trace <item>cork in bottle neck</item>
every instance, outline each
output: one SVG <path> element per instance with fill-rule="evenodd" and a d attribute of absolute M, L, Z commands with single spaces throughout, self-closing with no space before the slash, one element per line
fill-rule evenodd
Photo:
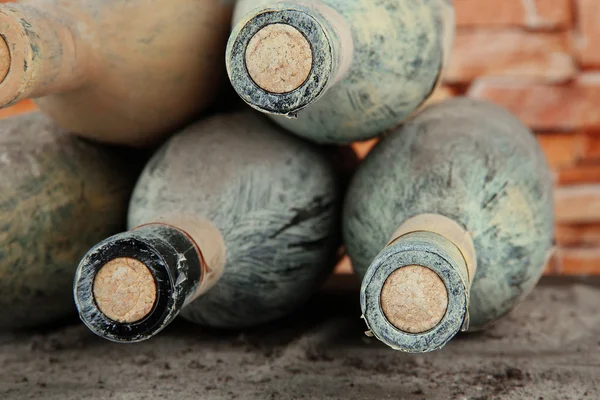
<path fill-rule="evenodd" d="M 81 319 L 93 332 L 104 338 L 118 342 L 137 342 L 150 338 L 162 330 L 178 315 L 181 310 L 197 293 L 203 277 L 203 261 L 193 241 L 187 233 L 175 227 L 159 223 L 151 223 L 111 237 L 93 247 L 80 262 L 75 276 L 74 293 L 76 304 Z"/>
<path fill-rule="evenodd" d="M 235 90 L 244 101 L 256 109 L 265 113 L 294 117 L 303 109 L 316 101 L 348 71 L 353 53 L 353 41 L 348 25 L 336 11 L 320 2 L 303 3 L 294 1 L 270 4 L 260 9 L 252 11 L 238 22 L 231 33 L 226 52 L 226 63 L 228 75 Z"/>
<path fill-rule="evenodd" d="M 439 325 L 445 314 L 449 305 L 448 296 L 448 290 L 438 274 L 426 266 L 410 265 L 398 269 L 389 276 L 382 288 L 381 299 L 381 305 L 386 318 L 397 328 L 410 333 L 421 333 L 432 329 Z M 447 250 L 449 254 L 455 253 L 459 277 L 460 275 L 468 291 L 476 271 L 476 260 L 474 246 L 469 233 L 452 219 L 436 214 L 421 214 L 405 221 L 393 234 L 389 244 L 393 243 L 412 233 L 429 232 L 443 237 L 450 246 Z"/>
<path fill-rule="evenodd" d="M 310 44 L 301 32 L 293 26 L 281 23 L 266 26 L 257 32 L 251 39 L 246 50 L 245 59 L 247 69 L 250 76 L 255 83 L 264 90 L 274 93 L 286 93 L 295 90 L 305 82 L 312 68 L 313 57 Z"/>
<path fill-rule="evenodd" d="M 469 234 L 459 224 L 444 216 L 432 214 L 424 214 L 407 220 L 392 236 L 388 245 L 375 257 L 364 278 L 361 289 L 361 306 L 366 323 L 373 335 L 394 349 L 410 352 L 425 352 L 442 348 L 458 331 L 468 329 L 468 308 L 471 282 L 475 273 L 475 251 Z"/>
<path fill-rule="evenodd" d="M 420 333 L 430 330 L 439 324 L 444 316 L 448 307 L 448 295 L 447 290 L 439 275 L 427 267 L 416 265 L 409 265 L 395 270 L 386 280 L 381 291 L 381 304 L 383 312 L 388 320 L 397 328 L 405 332 L 414 333 Z"/>
<path fill-rule="evenodd" d="M 143 319 L 151 312 L 157 297 L 157 287 L 152 274 L 146 265 L 136 259 L 124 257 L 120 257 L 112 260 L 103 265 L 95 276 L 93 287 L 94 300 L 102 313 L 107 317 L 117 322 L 126 323 L 133 323 Z"/>

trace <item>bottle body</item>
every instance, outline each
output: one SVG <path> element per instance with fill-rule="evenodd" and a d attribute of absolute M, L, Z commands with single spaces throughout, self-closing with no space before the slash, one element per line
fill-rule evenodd
<path fill-rule="evenodd" d="M 214 101 L 223 75 L 218 67 L 223 56 L 232 6 L 216 0 L 191 1 L 187 0 L 149 2 L 145 0 L 102 2 L 87 0 L 75 0 L 31 1 L 21 4 L 5 4 L 0 10 L 0 23 L 16 34 L 5 37 L 14 64 L 0 86 L 4 106 L 32 95 L 40 108 L 63 128 L 89 138 L 105 142 L 141 146 L 153 144 L 170 132 L 186 123 Z M 24 34 L 19 22 L 22 18 L 28 25 Z M 24 72 L 20 56 L 26 52 Z M 32 39 L 27 39 L 27 32 L 33 33 Z"/>
<path fill-rule="evenodd" d="M 552 247 L 553 231 L 552 180 L 546 161 L 533 136 L 522 124 L 507 112 L 493 105 L 468 99 L 454 99 L 426 109 L 403 127 L 385 138 L 368 157 L 357 173 L 349 191 L 344 212 L 344 238 L 356 272 L 365 275 L 372 260 L 376 259 L 396 229 L 412 217 L 432 213 L 448 218 L 462 227 L 472 238 L 477 267 L 469 293 L 469 330 L 479 330 L 509 312 L 532 288 L 540 277 Z"/>
<path fill-rule="evenodd" d="M 213 288 L 182 311 L 182 316 L 197 323 L 219 327 L 239 327 L 255 325 L 287 314 L 308 298 L 333 267 L 336 250 L 336 226 L 339 197 L 334 176 L 325 159 L 308 144 L 279 132 L 253 113 L 212 118 L 190 129 L 170 141 L 149 164 L 137 185 L 130 206 L 129 225 L 134 226 L 153 220 L 165 213 L 174 210 L 207 218 L 221 233 L 226 247 L 226 260 L 223 275 Z"/>
<path fill-rule="evenodd" d="M 118 150 L 90 144 L 63 132 L 38 112 L 3 120 L 0 125 L 0 170 L 0 219 L 4 222 L 0 241 L 0 328 L 22 328 L 51 323 L 74 313 L 72 299 L 69 295 L 76 264 L 89 247 L 103 238 L 121 230 L 125 224 L 128 200 L 143 161 L 131 153 L 126 156 Z"/>
<path fill-rule="evenodd" d="M 453 38 L 454 18 L 451 3 L 445 0 L 437 0 L 418 2 L 399 0 L 375 2 L 363 0 L 350 1 L 324 0 L 317 2 L 283 2 L 243 0 L 237 3 L 234 18 L 235 28 L 229 41 L 227 61 L 231 64 L 231 54 L 236 42 L 236 35 L 244 32 L 243 26 L 257 24 L 267 9 L 281 14 L 296 9 L 309 8 L 306 12 L 320 27 L 309 30 L 322 29 L 329 43 L 323 46 L 311 36 L 307 37 L 313 49 L 313 71 L 324 66 L 315 61 L 318 54 L 314 49 L 333 48 L 332 62 L 340 64 L 337 70 L 319 77 L 318 81 L 331 80 L 330 85 L 309 104 L 303 104 L 291 110 L 279 105 L 276 97 L 249 81 L 244 88 L 238 84 L 239 76 L 232 76 L 232 66 L 227 70 L 238 93 L 246 92 L 251 93 L 243 99 L 262 111 L 270 114 L 274 121 L 292 132 L 319 142 L 328 143 L 344 143 L 371 138 L 408 117 L 426 101 L 437 84 Z M 285 95 L 291 97 L 296 91 L 299 97 L 312 97 L 310 77 L 301 87 Z M 267 107 L 262 107 L 262 98 L 268 95 L 276 99 Z M 298 118 L 286 118 L 286 114 L 298 114 Z M 298 17 L 290 15 L 290 25 Z M 254 14 L 257 20 L 251 20 Z"/>

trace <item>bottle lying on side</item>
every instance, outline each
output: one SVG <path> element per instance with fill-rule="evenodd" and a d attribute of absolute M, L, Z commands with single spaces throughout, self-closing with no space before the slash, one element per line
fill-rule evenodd
<path fill-rule="evenodd" d="M 362 276 L 361 303 L 364 318 L 372 334 L 391 347 L 408 352 L 426 352 L 441 348 L 460 331 L 480 330 L 509 312 L 536 284 L 553 249 L 553 184 L 547 163 L 532 133 L 507 111 L 489 103 L 464 98 L 450 100 L 427 108 L 405 125 L 381 140 L 366 158 L 350 186 L 344 211 L 344 240 L 355 269 Z"/>
<path fill-rule="evenodd" d="M 66 130 L 104 142 L 140 146 L 152 144 L 189 121 L 213 102 L 224 74 L 221 66 L 230 25 L 232 3 L 221 0 L 119 0 L 109 1 L 87 0 L 30 0 L 12 4 L 0 4 L 0 84 L 0 107 L 8 106 L 27 98 L 35 98 L 40 109 Z"/>
<path fill-rule="evenodd" d="M 198 324 L 221 328 L 235 328 L 252 326 L 281 317 L 301 305 L 320 285 L 333 268 L 341 237 L 339 230 L 341 203 L 336 175 L 328 159 L 315 147 L 297 138 L 280 132 L 260 115 L 249 112 L 216 116 L 190 127 L 166 142 L 150 161 L 139 180 L 130 204 L 129 217 L 130 231 L 108 238 L 91 249 L 79 265 L 74 284 L 74 294 L 81 319 L 96 334 L 114 341 L 132 342 L 144 340 L 158 333 L 181 312 L 183 317 Z"/>
<path fill-rule="evenodd" d="M 243 100 L 256 109 L 270 115 L 276 122 L 292 132 L 322 143 L 347 143 L 371 138 L 404 120 L 426 102 L 439 82 L 454 37 L 454 12 L 450 0 L 382 0 L 322 0 L 314 1 L 238 0 L 234 13 L 234 27 L 227 46 L 226 62 L 228 74 L 234 88 Z"/>
<path fill-rule="evenodd" d="M 126 222 L 127 205 L 136 180 L 143 166 L 143 155 L 130 151 L 93 144 L 65 133 L 38 112 L 5 119 L 0 122 L 0 329 L 17 329 L 53 323 L 76 313 L 71 294 L 73 278 L 78 262 L 91 246 L 106 237 L 122 230 Z"/>

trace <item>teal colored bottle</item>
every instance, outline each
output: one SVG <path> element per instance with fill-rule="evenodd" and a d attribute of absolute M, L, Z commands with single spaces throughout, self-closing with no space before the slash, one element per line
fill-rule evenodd
<path fill-rule="evenodd" d="M 553 249 L 553 184 L 546 160 L 532 133 L 507 111 L 489 103 L 460 97 L 428 107 L 411 120 L 382 139 L 367 157 L 350 185 L 344 211 L 344 240 L 355 269 L 362 276 L 361 303 L 364 318 L 373 335 L 393 348 L 408 352 L 425 352 L 441 348 L 460 331 L 480 330 L 507 314 L 536 284 Z"/>
<path fill-rule="evenodd" d="M 454 34 L 454 11 L 450 0 L 327 0 L 311 1 L 239 0 L 234 11 L 234 27 L 229 39 L 226 55 L 227 70 L 234 89 L 244 101 L 254 108 L 271 116 L 276 123 L 299 135 L 321 143 L 348 143 L 373 137 L 404 120 L 422 106 L 439 83 L 443 68 L 448 58 Z"/>
<path fill-rule="evenodd" d="M 76 314 L 71 295 L 73 277 L 79 261 L 89 248 L 103 238 L 121 231 L 126 225 L 127 205 L 136 180 L 143 166 L 142 153 L 94 144 L 67 134 L 38 112 L 0 120 L 0 330 L 35 327 L 60 321 Z"/>
<path fill-rule="evenodd" d="M 336 172 L 322 149 L 283 132 L 259 114 L 249 112 L 216 116 L 191 126 L 165 143 L 147 165 L 136 186 L 129 208 L 129 231 L 106 239 L 92 248 L 80 263 L 75 280 L 74 293 L 80 316 L 87 326 L 98 335 L 113 341 L 132 342 L 144 340 L 158 333 L 180 313 L 186 319 L 201 325 L 222 328 L 241 328 L 257 325 L 283 316 L 296 309 L 316 291 L 333 268 L 340 241 L 341 193 Z"/>

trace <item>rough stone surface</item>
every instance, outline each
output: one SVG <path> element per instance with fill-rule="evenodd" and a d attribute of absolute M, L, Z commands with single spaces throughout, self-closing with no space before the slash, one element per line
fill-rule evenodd
<path fill-rule="evenodd" d="M 0 336 L 0 394 L 4 400 L 38 399 L 51 400 L 129 400 L 140 399 L 219 400 L 223 399 L 342 400 L 384 399 L 431 400 L 467 399 L 506 400 L 540 399 L 551 400 L 592 400 L 600 398 L 600 380 L 596 366 L 600 364 L 600 313 L 600 288 L 588 284 L 545 281 L 511 314 L 484 333 L 460 335 L 441 351 L 418 356 L 393 351 L 374 340 L 364 336 L 356 292 L 324 294 L 317 297 L 303 310 L 278 323 L 247 331 L 212 331 L 179 321 L 152 340 L 134 345 L 114 344 L 96 337 L 81 324 L 43 331 Z"/>

